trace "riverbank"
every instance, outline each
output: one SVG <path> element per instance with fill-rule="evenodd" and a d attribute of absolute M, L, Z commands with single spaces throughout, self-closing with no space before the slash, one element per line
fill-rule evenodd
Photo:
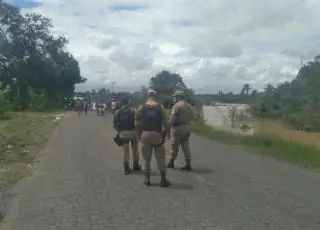
<path fill-rule="evenodd" d="M 277 159 L 285 161 L 315 170 L 320 171 L 320 149 L 314 146 L 302 143 L 297 142 L 292 140 L 287 140 L 276 135 L 256 133 L 255 135 L 245 136 L 216 130 L 203 122 L 198 121 L 192 125 L 193 131 L 204 137 L 220 142 L 233 145 L 237 145 L 251 148 L 258 153 L 263 154 L 277 158 Z"/>

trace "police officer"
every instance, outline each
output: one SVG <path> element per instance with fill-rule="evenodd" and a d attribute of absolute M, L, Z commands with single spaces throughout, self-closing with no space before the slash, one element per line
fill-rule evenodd
<path fill-rule="evenodd" d="M 173 99 L 175 103 L 173 107 L 170 119 L 171 129 L 171 148 L 170 159 L 167 165 L 168 168 L 174 168 L 174 163 L 178 153 L 180 145 L 181 146 L 186 162 L 186 164 L 181 169 L 188 171 L 192 171 L 191 164 L 191 154 L 189 144 L 189 139 L 191 135 L 191 130 L 189 125 L 193 118 L 193 109 L 191 105 L 185 101 L 184 97 L 184 93 L 181 91 L 176 91 L 173 96 Z"/>
<path fill-rule="evenodd" d="M 135 109 L 129 106 L 130 100 L 127 96 L 121 99 L 121 107 L 115 113 L 113 121 L 113 125 L 115 129 L 119 134 L 122 141 L 124 151 L 123 160 L 125 176 L 133 172 L 129 166 L 129 144 L 131 144 L 132 153 L 133 157 L 133 171 L 140 171 L 141 169 L 139 163 L 138 142 L 136 137 L 135 124 Z"/>
<path fill-rule="evenodd" d="M 160 172 L 161 176 L 160 187 L 167 187 L 172 184 L 167 180 L 166 176 L 165 159 L 165 150 L 163 144 L 165 140 L 165 133 L 169 139 L 170 137 L 170 128 L 165 113 L 161 104 L 156 102 L 156 98 L 157 92 L 151 88 L 147 93 L 148 99 L 144 105 L 140 106 L 136 113 L 136 125 L 137 135 L 139 140 L 141 144 L 141 150 L 145 163 L 145 173 L 144 186 L 151 186 L 150 178 L 151 164 L 152 152 L 154 150 L 159 172 Z M 164 126 L 165 132 L 162 131 Z"/>

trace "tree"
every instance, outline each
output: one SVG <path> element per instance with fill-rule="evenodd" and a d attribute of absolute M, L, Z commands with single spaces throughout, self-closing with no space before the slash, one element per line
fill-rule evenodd
<path fill-rule="evenodd" d="M 249 95 L 249 92 L 251 89 L 250 85 L 247 83 L 245 85 L 244 83 L 242 90 L 241 89 L 241 94 L 244 95 L 244 94 Z"/>
<path fill-rule="evenodd" d="M 181 76 L 180 75 L 175 73 L 171 73 L 168 71 L 162 71 L 150 79 L 150 87 L 156 89 L 159 93 L 163 93 L 168 95 L 172 95 L 173 94 L 175 90 L 181 90 L 185 91 L 187 88 L 183 81 Z"/>
<path fill-rule="evenodd" d="M 253 90 L 251 93 L 252 96 L 256 96 L 258 93 L 258 91 L 257 90 Z"/>
<path fill-rule="evenodd" d="M 285 82 L 278 85 L 277 86 L 267 85 L 263 93 L 257 97 L 255 102 L 252 106 L 256 115 L 269 118 L 281 119 L 285 122 L 293 125 L 296 129 L 310 131 L 320 131 L 320 121 L 318 117 L 320 113 L 320 94 L 319 90 L 320 86 L 320 56 L 318 55 L 313 60 L 302 67 L 299 71 L 295 79 L 290 82 Z"/>
<path fill-rule="evenodd" d="M 50 19 L 34 13 L 30 13 L 25 15 L 21 15 L 19 9 L 10 5 L 0 1 L 0 82 L 2 88 L 10 87 L 10 93 L 9 99 L 13 102 L 15 109 L 24 109 L 28 108 L 32 97 L 39 92 L 44 98 L 46 106 L 55 106 L 62 105 L 63 98 L 72 96 L 75 84 L 83 83 L 87 80 L 80 75 L 79 64 L 72 55 L 65 50 L 65 45 L 69 42 L 62 36 L 56 37 L 49 33 L 52 26 Z"/>
<path fill-rule="evenodd" d="M 179 74 L 173 73 L 168 72 L 170 71 L 162 71 L 150 79 L 150 87 L 153 88 L 158 91 L 158 97 L 161 102 L 168 108 L 172 106 L 173 102 L 171 96 L 176 90 L 180 90 L 183 91 L 186 96 L 186 99 L 189 103 L 193 104 L 197 104 L 196 101 L 197 101 L 194 94 L 193 90 L 188 88 L 185 84 L 182 78 Z"/>

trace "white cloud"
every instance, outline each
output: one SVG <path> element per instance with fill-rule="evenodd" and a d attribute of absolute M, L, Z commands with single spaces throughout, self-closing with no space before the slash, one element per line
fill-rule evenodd
<path fill-rule="evenodd" d="M 315 0 L 284 0 L 280 1 L 244 0 L 209 0 L 203 1 L 181 0 L 172 1 L 168 0 L 159 1 L 153 0 L 94 0 L 90 1 L 80 0 L 45 0 L 41 6 L 32 10 L 52 18 L 55 28 L 55 33 L 63 34 L 70 40 L 69 49 L 79 61 L 83 75 L 89 79 L 86 85 L 82 85 L 81 88 L 103 86 L 110 85 L 114 80 L 119 88 L 138 89 L 141 84 L 147 84 L 152 75 L 163 69 L 179 72 L 184 78 L 185 82 L 199 92 L 215 92 L 219 90 L 239 90 L 245 82 L 250 82 L 254 88 L 262 89 L 265 83 L 277 83 L 281 81 L 293 79 L 300 65 L 300 56 L 304 55 L 306 60 L 319 53 L 320 2 Z M 132 10 L 135 6 L 141 6 L 139 10 Z M 113 6 L 113 10 L 107 7 Z"/>

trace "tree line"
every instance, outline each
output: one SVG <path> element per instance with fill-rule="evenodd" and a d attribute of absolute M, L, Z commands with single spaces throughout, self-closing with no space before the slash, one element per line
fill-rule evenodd
<path fill-rule="evenodd" d="M 51 33 L 52 25 L 51 20 L 41 15 L 34 13 L 22 14 L 19 9 L 0 0 L 0 113 L 8 109 L 17 110 L 41 110 L 61 106 L 64 98 L 73 96 L 75 84 L 82 83 L 87 80 L 81 76 L 79 65 L 75 58 L 65 49 L 68 41 L 64 36 L 56 36 Z"/>
<path fill-rule="evenodd" d="M 309 62 L 301 67 L 296 77 L 290 82 L 285 82 L 274 86 L 269 84 L 265 88 L 264 92 L 258 95 L 252 103 L 252 109 L 255 115 L 265 118 L 279 119 L 291 125 L 298 130 L 309 131 L 320 131 L 320 85 L 320 55 L 314 58 L 314 60 Z"/>
<path fill-rule="evenodd" d="M 251 87 L 250 84 L 246 83 L 247 84 L 244 84 L 240 92 L 239 93 L 235 93 L 231 91 L 229 92 L 218 91 L 216 94 L 196 94 L 197 97 L 203 104 L 208 106 L 213 105 L 218 102 L 223 103 L 232 103 L 245 104 L 249 104 L 251 103 L 253 98 L 261 93 Z"/>
<path fill-rule="evenodd" d="M 171 108 L 173 105 L 173 101 L 171 96 L 176 90 L 180 90 L 184 92 L 186 96 L 187 101 L 194 105 L 199 104 L 200 101 L 197 99 L 192 89 L 188 88 L 179 74 L 168 72 L 170 71 L 162 71 L 150 78 L 149 84 L 145 86 L 141 86 L 140 90 L 132 93 L 124 92 L 119 92 L 115 93 L 105 88 L 98 89 L 94 89 L 90 91 L 80 92 L 76 93 L 77 96 L 81 96 L 89 99 L 95 101 L 105 100 L 103 101 L 109 100 L 112 98 L 119 99 L 124 96 L 128 96 L 131 97 L 133 105 L 141 105 L 146 99 L 147 90 L 150 88 L 157 90 L 158 94 L 158 100 L 163 104 L 165 108 Z"/>

